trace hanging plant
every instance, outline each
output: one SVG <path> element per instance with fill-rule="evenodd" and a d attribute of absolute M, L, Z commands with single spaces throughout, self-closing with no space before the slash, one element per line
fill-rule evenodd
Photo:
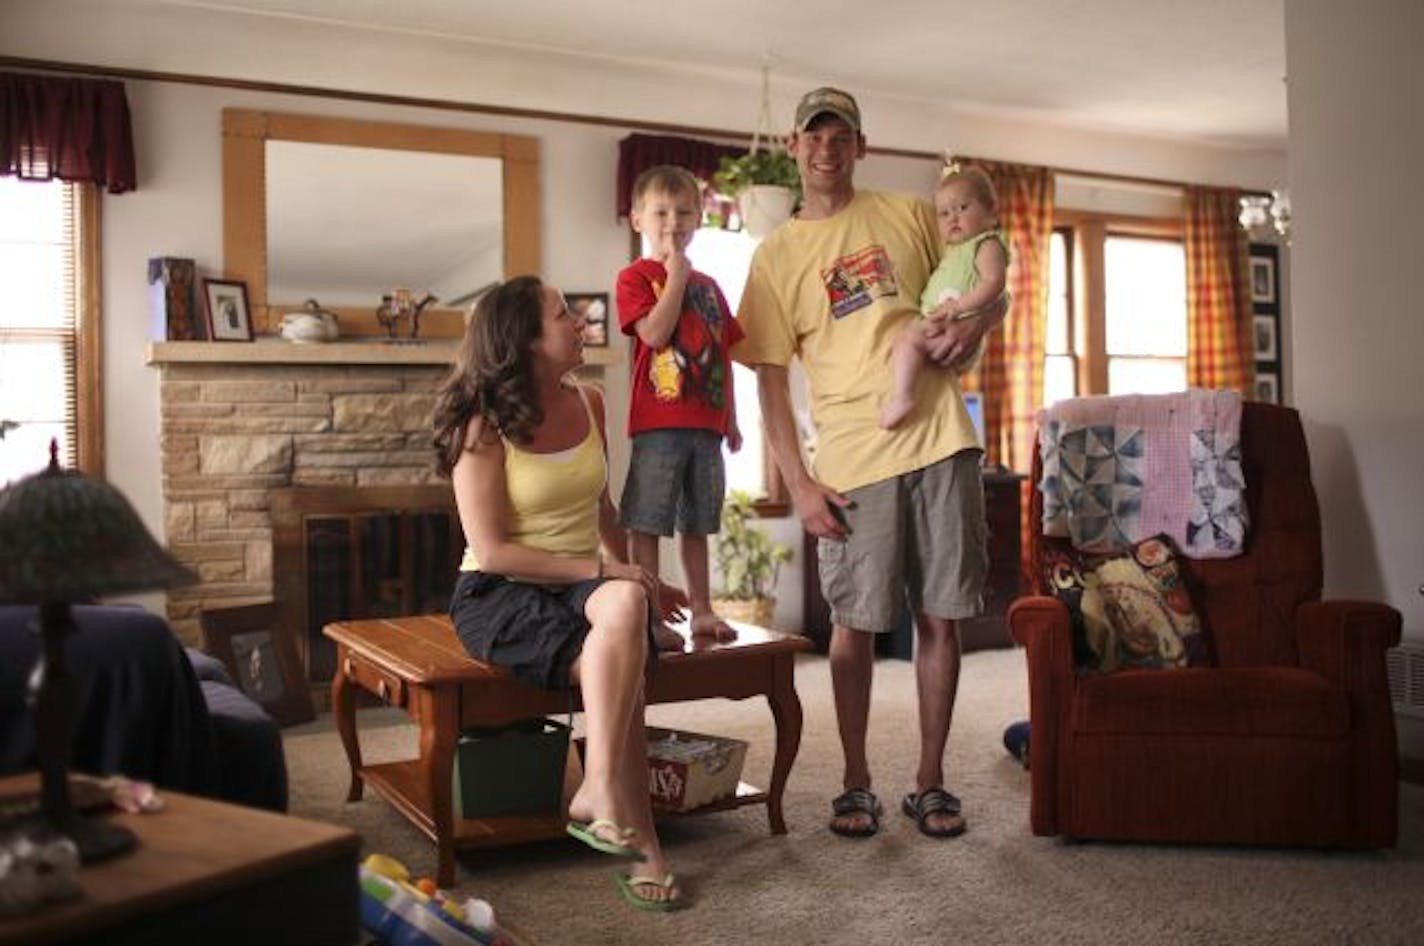
<path fill-rule="evenodd" d="M 801 181 L 795 160 L 782 147 L 768 150 L 757 149 L 737 157 L 723 156 L 719 162 L 719 169 L 713 174 L 713 185 L 717 192 L 730 199 L 735 199 L 749 187 L 756 185 L 779 186 L 789 188 L 798 202 L 801 196 Z"/>

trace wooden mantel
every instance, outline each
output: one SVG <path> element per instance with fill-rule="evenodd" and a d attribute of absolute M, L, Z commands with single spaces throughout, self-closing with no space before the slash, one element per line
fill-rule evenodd
<path fill-rule="evenodd" d="M 147 363 L 151 365 L 178 364 L 243 364 L 247 365 L 282 364 L 347 365 L 356 364 L 387 365 L 447 365 L 453 362 L 459 340 L 445 339 L 393 342 L 377 341 L 316 343 L 300 344 L 273 338 L 265 338 L 250 342 L 215 342 L 203 341 L 151 342 L 147 350 Z M 619 348 L 587 348 L 584 352 L 585 363 L 590 366 L 605 366 L 617 363 Z"/>

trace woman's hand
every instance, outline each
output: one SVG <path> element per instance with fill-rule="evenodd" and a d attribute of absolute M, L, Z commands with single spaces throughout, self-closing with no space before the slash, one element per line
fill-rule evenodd
<path fill-rule="evenodd" d="M 684 590 L 659 581 L 659 587 L 658 596 L 655 601 L 661 619 L 670 622 L 680 622 L 686 618 L 689 605 L 689 600 Z"/>
<path fill-rule="evenodd" d="M 641 585 L 656 615 L 663 621 L 678 622 L 684 620 L 689 603 L 686 593 L 681 589 L 664 583 L 639 565 L 614 561 L 604 561 L 603 578 L 634 581 Z"/>

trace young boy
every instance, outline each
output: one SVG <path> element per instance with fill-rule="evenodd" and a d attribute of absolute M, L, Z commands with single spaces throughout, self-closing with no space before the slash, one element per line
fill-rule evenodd
<path fill-rule="evenodd" d="M 645 237 L 649 255 L 630 264 L 618 276 L 616 295 L 621 330 L 634 338 L 628 431 L 633 440 L 630 466 L 620 505 L 622 525 L 631 532 L 632 560 L 654 575 L 658 574 L 659 537 L 679 532 L 679 546 L 691 611 L 692 634 L 732 640 L 736 632 L 712 612 L 707 537 L 718 532 L 725 484 L 721 445 L 723 437 L 734 452 L 742 445 L 735 414 L 729 350 L 743 335 L 715 281 L 692 268 L 685 251 L 701 221 L 701 195 L 697 180 L 684 168 L 664 164 L 644 171 L 634 183 L 631 222 L 634 230 Z"/>

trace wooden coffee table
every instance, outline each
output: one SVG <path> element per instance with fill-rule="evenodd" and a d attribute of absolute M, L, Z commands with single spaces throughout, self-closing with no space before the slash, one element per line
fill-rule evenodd
<path fill-rule="evenodd" d="M 359 800 L 367 782 L 437 844 L 436 882 L 445 887 L 454 883 L 454 855 L 457 849 L 489 847 L 563 836 L 566 813 L 462 819 L 453 816 L 452 769 L 457 739 L 463 727 L 500 725 L 528 717 L 566 714 L 570 709 L 569 696 L 521 683 L 504 670 L 473 659 L 465 652 L 446 615 L 347 621 L 327 624 L 323 632 L 337 644 L 337 671 L 332 682 L 332 712 L 352 769 L 348 800 Z M 776 748 L 768 790 L 762 791 L 742 782 L 734 796 L 698 811 L 720 810 L 753 804 L 765 804 L 772 834 L 786 833 L 781 800 L 800 741 L 803 714 L 794 684 L 794 654 L 811 646 L 805 638 L 731 621 L 740 634 L 736 642 L 690 644 L 684 652 L 664 654 L 649 681 L 648 704 L 720 697 L 737 700 L 760 695 L 767 698 L 776 727 Z M 356 726 L 356 690 L 371 692 L 386 704 L 404 709 L 419 726 L 419 756 L 409 760 L 363 765 Z M 565 784 L 565 805 L 575 786 Z M 573 708 L 582 708 L 575 690 Z"/>
<path fill-rule="evenodd" d="M 80 897 L 48 905 L 26 916 L 0 919 L 0 944 L 49 944 L 118 944 L 246 946 L 262 943 L 300 943 L 312 946 L 348 946 L 358 939 L 357 855 L 361 839 L 349 829 L 163 790 L 164 810 L 148 815 L 111 814 L 107 817 L 135 832 L 139 842 L 132 852 L 80 867 Z M 0 778 L 0 797 L 32 791 L 39 782 L 34 775 Z"/>

